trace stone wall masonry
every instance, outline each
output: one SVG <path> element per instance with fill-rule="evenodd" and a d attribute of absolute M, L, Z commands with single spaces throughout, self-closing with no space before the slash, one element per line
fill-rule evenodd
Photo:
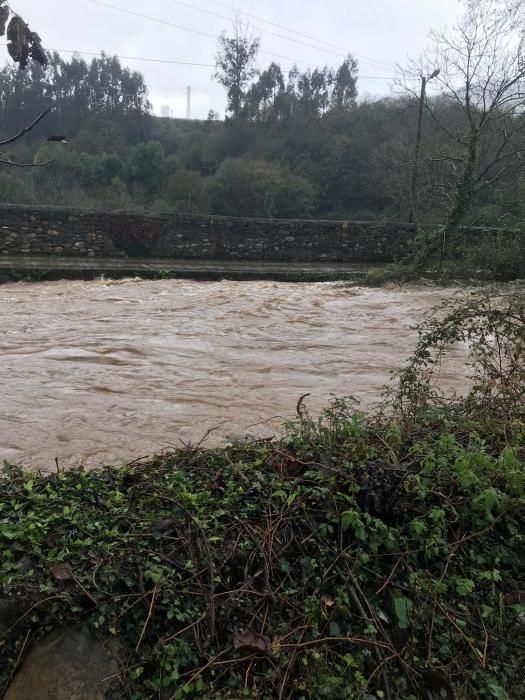
<path fill-rule="evenodd" d="M 413 227 L 403 224 L 286 220 L 242 219 L 181 214 L 151 216 L 145 214 L 30 206 L 0 205 L 0 255 L 13 256 L 25 255 L 91 257 L 111 257 L 115 256 L 214 260 L 254 260 L 294 262 L 384 262 L 406 258 L 412 249 L 415 232 Z"/>
<path fill-rule="evenodd" d="M 127 212 L 113 212 L 52 207 L 0 205 L 0 256 L 54 256 L 84 258 L 118 257 L 193 260 L 223 260 L 289 262 L 385 263 L 405 260 L 413 251 L 416 232 L 415 225 L 387 222 L 343 222 L 329 221 L 248 219 L 182 214 L 151 215 Z M 481 240 L 496 233 L 504 246 L 506 239 L 515 238 L 517 232 L 500 230 L 471 229 L 468 245 L 478 246 Z"/>

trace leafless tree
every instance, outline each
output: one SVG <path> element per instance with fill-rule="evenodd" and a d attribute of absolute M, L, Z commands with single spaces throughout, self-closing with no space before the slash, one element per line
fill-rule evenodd
<path fill-rule="evenodd" d="M 494 187 L 505 176 L 523 169 L 525 148 L 520 132 L 525 128 L 525 36 L 520 27 L 519 16 L 523 3 L 512 0 L 467 0 L 465 12 L 457 25 L 450 30 L 433 31 L 431 35 L 432 44 L 421 60 L 412 62 L 402 73 L 401 82 L 405 90 L 418 99 L 421 77 L 433 74 L 442 97 L 441 101 L 428 95 L 424 95 L 424 108 L 445 137 L 439 150 L 431 155 L 433 161 L 449 164 L 454 183 L 442 232 L 443 247 L 465 221 L 474 197 L 484 189 Z M 461 122 L 452 126 L 441 118 L 438 106 L 443 99 L 455 106 L 461 115 Z"/>

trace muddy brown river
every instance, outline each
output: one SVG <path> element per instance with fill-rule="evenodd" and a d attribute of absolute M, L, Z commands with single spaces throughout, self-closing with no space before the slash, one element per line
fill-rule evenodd
<path fill-rule="evenodd" d="M 251 434 L 268 437 L 278 431 L 283 420 L 294 417 L 297 400 L 302 394 L 311 393 L 306 406 L 316 415 L 332 396 L 355 395 L 369 409 L 380 397 L 382 387 L 410 353 L 417 333 L 412 329 L 446 293 L 435 289 L 382 289 L 348 288 L 332 284 L 291 284 L 267 282 L 105 281 L 20 284 L 0 285 L 0 459 L 44 470 L 56 470 L 55 457 L 60 466 L 118 464 L 201 439 L 208 429 L 216 428 L 205 444 L 220 445 L 227 437 Z M 440 379 L 445 387 L 457 389 L 465 385 L 464 353 L 460 348 L 450 352 Z"/>

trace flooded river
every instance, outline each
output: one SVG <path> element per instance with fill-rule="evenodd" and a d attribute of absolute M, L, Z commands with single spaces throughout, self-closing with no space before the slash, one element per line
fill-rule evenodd
<path fill-rule="evenodd" d="M 0 459 L 46 470 L 55 470 L 55 457 L 62 468 L 78 464 L 122 463 L 191 441 L 199 441 L 208 430 L 217 427 L 205 444 L 221 444 L 226 437 L 250 433 L 269 438 L 286 418 L 293 418 L 298 397 L 310 392 L 307 407 L 315 414 L 329 401 L 331 394 L 357 396 L 366 409 L 379 399 L 382 387 L 409 354 L 416 336 L 413 328 L 446 293 L 435 289 L 381 289 L 347 288 L 331 284 L 292 284 L 265 282 L 124 281 L 66 282 L 35 284 L 11 284 L 0 286 Z M 465 375 L 461 350 L 450 354 L 442 378 L 445 385 L 459 388 Z"/>

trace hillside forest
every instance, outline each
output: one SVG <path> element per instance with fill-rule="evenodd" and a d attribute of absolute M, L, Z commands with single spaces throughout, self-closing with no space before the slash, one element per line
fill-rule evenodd
<path fill-rule="evenodd" d="M 522 88 L 524 76 L 520 40 L 495 53 L 487 52 L 487 44 L 501 45 L 501 38 L 516 32 L 515 21 L 501 15 L 489 20 L 472 7 L 451 35 L 437 36 L 427 55 L 404 71 L 390 96 L 377 99 L 359 98 L 359 64 L 350 54 L 340 67 L 286 73 L 274 62 L 261 72 L 254 69 L 260 42 L 237 24 L 231 35 L 222 34 L 218 42 L 216 79 L 226 88 L 227 116 L 222 121 L 214 111 L 204 121 L 180 120 L 153 116 L 143 75 L 123 66 L 117 57 L 103 54 L 88 63 L 77 54 L 67 61 L 55 52 L 44 66 L 34 60 L 24 71 L 9 63 L 0 72 L 0 137 L 7 138 L 52 105 L 51 114 L 24 138 L 8 147 L 2 158 L 25 166 L 54 161 L 47 167 L 3 167 L 0 171 L 0 202 L 168 211 L 259 217 L 414 221 L 425 224 L 447 221 L 452 227 L 460 223 L 496 226 L 513 225 L 523 218 L 525 183 L 521 154 L 525 147 Z M 464 54 L 456 38 L 477 36 L 481 25 L 487 38 L 483 50 L 469 39 L 468 48 L 479 59 L 476 71 L 458 82 L 453 60 Z M 47 136 L 63 133 L 68 143 L 48 143 Z M 242 71 L 235 70 L 240 56 Z"/>

